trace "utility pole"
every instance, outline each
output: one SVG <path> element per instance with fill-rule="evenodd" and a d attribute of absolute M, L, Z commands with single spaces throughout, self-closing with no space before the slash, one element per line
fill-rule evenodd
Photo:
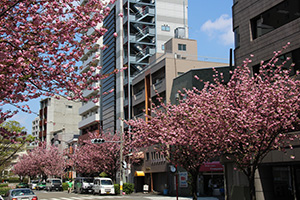
<path fill-rule="evenodd" d="M 122 167 L 123 163 L 123 136 L 122 132 L 123 134 L 123 128 L 121 124 L 120 140 L 120 195 L 123 195 L 123 175 L 124 177 L 123 172 L 123 165 Z"/>

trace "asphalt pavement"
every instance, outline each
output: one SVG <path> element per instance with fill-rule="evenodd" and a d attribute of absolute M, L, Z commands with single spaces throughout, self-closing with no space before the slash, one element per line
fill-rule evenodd
<path fill-rule="evenodd" d="M 62 192 L 56 192 L 38 191 L 34 191 L 37 195 L 39 200 L 96 200 L 100 199 L 105 200 L 117 199 L 140 200 L 176 200 L 176 197 L 172 196 L 165 196 L 161 195 L 153 194 L 134 193 L 130 195 L 122 195 L 124 196 L 118 195 L 104 195 L 98 196 L 100 195 L 83 194 L 67 193 L 66 191 Z M 198 200 L 219 200 L 219 198 L 213 197 L 198 197 Z M 193 198 L 189 197 L 179 197 L 178 200 L 190 200 Z"/>

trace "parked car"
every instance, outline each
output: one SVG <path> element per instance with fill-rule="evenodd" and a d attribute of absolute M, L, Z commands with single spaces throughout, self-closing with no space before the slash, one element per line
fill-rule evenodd
<path fill-rule="evenodd" d="M 62 184 L 62 183 L 61 179 L 55 178 L 51 178 L 47 179 L 46 183 L 45 190 L 50 191 L 54 190 L 59 191 L 63 191 Z"/>
<path fill-rule="evenodd" d="M 77 177 L 76 179 L 75 177 L 74 184 L 74 192 L 77 193 L 81 193 L 79 194 L 86 193 L 91 193 L 94 191 L 92 190 L 94 178 L 92 177 Z"/>
<path fill-rule="evenodd" d="M 110 178 L 106 178 L 96 177 L 94 179 L 93 190 L 93 194 L 115 194 L 114 184 L 113 183 L 111 179 Z"/>
<path fill-rule="evenodd" d="M 37 180 L 32 180 L 29 185 L 29 188 L 33 189 L 37 189 L 37 184 L 40 182 Z"/>
<path fill-rule="evenodd" d="M 37 196 L 31 189 L 27 188 L 19 188 L 17 189 L 12 189 L 8 191 L 4 197 L 4 200 L 22 200 L 20 199 L 29 200 L 38 200 L 38 198 Z"/>
<path fill-rule="evenodd" d="M 0 194 L 0 200 L 4 200 L 2 196 Z"/>
<path fill-rule="evenodd" d="M 29 187 L 28 183 L 20 182 L 22 183 L 18 183 L 16 186 L 16 188 L 29 188 Z"/>
<path fill-rule="evenodd" d="M 43 182 L 39 182 L 37 185 L 37 190 L 44 190 L 46 186 L 46 182 L 42 181 Z"/>

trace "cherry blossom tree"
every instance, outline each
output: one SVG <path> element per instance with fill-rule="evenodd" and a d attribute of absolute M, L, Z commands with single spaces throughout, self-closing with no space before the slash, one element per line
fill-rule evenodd
<path fill-rule="evenodd" d="M 286 61 L 280 64 L 278 57 L 283 51 L 275 52 L 274 57 L 265 65 L 262 61 L 259 73 L 252 76 L 251 72 L 248 66 L 252 61 L 247 58 L 243 65 L 237 68 L 234 72 L 231 79 L 227 85 L 218 84 L 213 86 L 209 91 L 214 97 L 212 102 L 216 107 L 217 115 L 220 121 L 221 126 L 218 132 L 225 136 L 223 142 L 227 158 L 232 160 L 236 165 L 236 167 L 244 173 L 248 179 L 250 192 L 250 197 L 252 200 L 256 199 L 254 177 L 257 169 L 259 165 L 268 153 L 273 150 L 284 150 L 297 135 L 293 131 L 299 128 L 300 82 L 293 77 L 290 77 L 289 70 L 284 70 Z"/>
<path fill-rule="evenodd" d="M 153 105 L 152 112 L 152 116 L 147 116 L 151 119 L 148 121 L 144 121 L 143 119 L 131 120 L 127 122 L 133 128 L 128 136 L 134 140 L 128 140 L 127 146 L 138 149 L 152 146 L 154 145 L 158 151 L 164 154 L 165 156 L 172 164 L 181 166 L 190 174 L 193 199 L 197 199 L 197 178 L 200 172 L 200 168 L 203 163 L 218 158 L 221 152 L 218 149 L 222 135 L 216 135 L 219 124 L 219 120 L 213 113 L 216 109 L 213 104 L 210 103 L 210 98 L 211 94 L 203 90 L 203 92 L 199 91 L 202 94 L 198 94 L 198 101 L 195 102 L 193 98 L 188 98 L 177 105 L 165 104 L 161 104 L 157 106 Z M 188 93 L 191 95 L 197 95 L 190 92 Z"/>
<path fill-rule="evenodd" d="M 283 150 L 298 135 L 294 135 L 289 131 L 299 128 L 300 82 L 289 75 L 289 71 L 282 69 L 286 62 L 277 63 L 281 50 L 266 64 L 262 63 L 259 74 L 253 76 L 248 66 L 251 60 L 246 59 L 243 65 L 235 69 L 229 82 L 225 85 L 221 74 L 216 73 L 214 83 L 206 83 L 203 89 L 195 89 L 181 93 L 186 97 L 178 105 L 162 104 L 157 107 L 152 108 L 152 115 L 148 116 L 149 122 L 141 119 L 126 122 L 133 128 L 130 134 L 132 139 L 130 145 L 137 148 L 154 145 L 158 145 L 160 150 L 169 156 L 171 162 L 183 166 L 194 178 L 199 169 L 200 165 L 204 162 L 221 154 L 235 162 L 237 168 L 247 176 L 249 182 L 250 196 L 252 200 L 256 199 L 255 194 L 254 174 L 264 157 L 272 150 Z M 196 199 L 195 187 L 192 183 L 193 198 Z"/>
<path fill-rule="evenodd" d="M 64 174 L 64 171 L 66 167 L 66 163 L 64 155 L 63 155 L 58 151 L 57 147 L 53 146 L 46 147 L 46 143 L 41 143 L 41 145 L 33 149 L 33 150 L 22 156 L 14 167 L 14 173 L 19 175 L 22 176 L 26 175 L 32 177 L 39 175 L 43 177 L 47 176 L 48 177 L 59 177 Z"/>
<path fill-rule="evenodd" d="M 97 69 L 102 69 L 92 61 L 87 71 L 81 74 L 80 60 L 86 50 L 95 50 L 101 48 L 99 45 L 93 45 L 105 34 L 106 28 L 99 26 L 110 11 L 109 4 L 115 3 L 115 0 L 94 0 L 82 1 L 81 5 L 78 0 L 0 0 L 0 7 L 0 106 L 10 104 L 25 112 L 32 112 L 26 103 L 30 100 L 43 96 L 63 96 L 69 99 L 76 100 L 80 99 L 85 101 L 90 100 L 82 96 L 83 89 L 97 90 L 100 87 L 93 87 L 94 83 L 118 71 L 114 71 L 109 74 L 105 74 L 95 73 Z M 1 123 L 16 113 L 0 109 Z M 5 130 L 1 130 L 0 135 L 7 135 Z M 92 97 L 96 101 L 100 94 Z"/>
<path fill-rule="evenodd" d="M 74 154 L 69 156 L 71 160 L 71 167 L 74 167 L 77 173 L 88 175 L 96 174 L 98 175 L 102 172 L 107 173 L 115 182 L 117 172 L 120 167 L 120 135 L 118 134 L 110 135 L 112 134 L 102 134 L 101 136 L 94 134 L 90 133 L 89 138 L 103 138 L 106 142 L 99 144 L 95 144 L 91 143 L 91 140 L 85 140 L 83 144 L 76 149 Z"/>

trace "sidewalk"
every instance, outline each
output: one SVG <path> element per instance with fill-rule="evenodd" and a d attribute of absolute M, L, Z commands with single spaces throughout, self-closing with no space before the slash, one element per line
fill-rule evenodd
<path fill-rule="evenodd" d="M 142 196 L 146 198 L 148 198 L 152 200 L 176 200 L 176 196 L 160 195 L 161 194 L 151 193 L 133 193 L 129 195 L 136 196 Z M 224 200 L 224 197 L 198 197 L 197 200 Z M 178 197 L 178 200 L 190 200 L 193 198 L 191 197 Z"/>

